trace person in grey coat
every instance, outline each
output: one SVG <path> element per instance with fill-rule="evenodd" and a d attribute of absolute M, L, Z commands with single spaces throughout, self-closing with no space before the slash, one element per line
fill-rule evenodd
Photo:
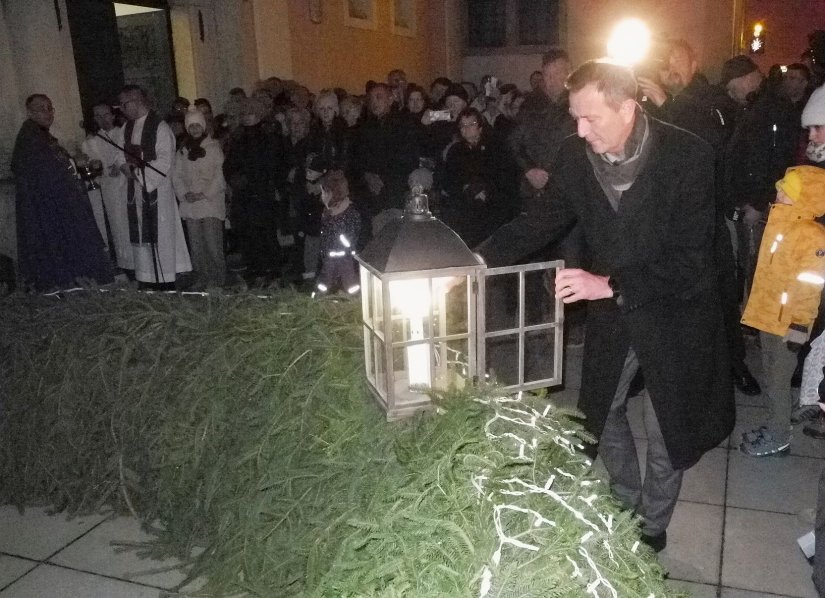
<path fill-rule="evenodd" d="M 569 137 L 562 145 L 553 168 L 549 198 L 541 207 L 504 225 L 477 249 L 490 267 L 509 264 L 560 236 L 575 221 L 581 225 L 592 262 L 588 270 L 562 269 L 555 280 L 556 295 L 566 303 L 588 301 L 579 409 L 586 415 L 586 428 L 599 439 L 599 450 L 609 474 L 614 495 L 642 518 L 642 539 L 657 551 L 666 545 L 666 531 L 679 494 L 683 472 L 730 434 L 735 420 L 734 396 L 713 258 L 714 211 L 713 152 L 700 138 L 644 114 L 636 102 L 637 84 L 629 68 L 594 60 L 579 67 L 568 79 L 571 114 L 577 122 L 577 137 Z M 642 483 L 635 446 L 626 415 L 627 389 L 638 370 L 644 374 L 647 391 L 643 396 L 648 444 L 646 474 Z"/>

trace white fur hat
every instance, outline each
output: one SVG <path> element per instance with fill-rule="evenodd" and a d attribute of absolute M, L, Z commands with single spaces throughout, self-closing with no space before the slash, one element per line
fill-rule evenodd
<path fill-rule="evenodd" d="M 192 124 L 200 124 L 203 129 L 206 130 L 206 122 L 205 117 L 199 109 L 193 107 L 188 109 L 185 115 L 185 125 L 187 129 Z"/>
<path fill-rule="evenodd" d="M 801 120 L 802 127 L 818 126 L 825 125 L 825 84 L 813 91 L 802 113 Z"/>

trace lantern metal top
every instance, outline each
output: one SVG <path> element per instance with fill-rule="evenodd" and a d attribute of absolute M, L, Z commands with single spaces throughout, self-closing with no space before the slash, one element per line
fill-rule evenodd
<path fill-rule="evenodd" d="M 356 256 L 359 261 L 381 273 L 394 273 L 462 267 L 477 267 L 484 264 L 467 246 L 455 232 L 433 216 L 428 210 L 427 198 L 420 189 L 415 189 L 406 205 L 403 217 L 392 221 L 385 225 L 361 253 Z"/>

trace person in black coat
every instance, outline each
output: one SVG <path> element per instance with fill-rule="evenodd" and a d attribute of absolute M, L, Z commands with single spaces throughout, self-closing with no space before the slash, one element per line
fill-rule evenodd
<path fill-rule="evenodd" d="M 682 39 L 669 43 L 665 62 L 661 72 L 661 79 L 666 90 L 655 81 L 644 77 L 638 77 L 640 88 L 646 99 L 642 104 L 646 111 L 657 118 L 698 135 L 712 146 L 715 154 L 717 175 L 721 169 L 725 145 L 732 130 L 723 116 L 723 107 L 729 100 L 718 88 L 711 86 L 707 80 L 698 70 L 698 63 L 691 46 Z M 725 324 L 731 358 L 733 381 L 742 394 L 753 396 L 760 394 L 761 388 L 745 363 L 746 351 L 740 320 L 741 316 L 739 305 L 741 297 L 731 237 L 726 219 L 723 186 L 717 184 L 716 190 L 717 206 L 716 231 L 714 245 Z"/>
<path fill-rule="evenodd" d="M 340 170 L 347 170 L 349 158 L 349 142 L 346 123 L 339 115 L 339 103 L 334 91 L 326 90 L 321 92 L 315 101 L 313 108 L 317 118 L 311 124 L 307 145 L 309 160 L 311 161 L 317 158 L 324 172 L 335 169 Z"/>
<path fill-rule="evenodd" d="M 94 217 L 85 186 L 77 177 L 74 164 L 66 151 L 49 132 L 54 119 L 54 111 L 51 100 L 43 94 L 34 94 L 26 100 L 27 118 L 17 135 L 11 161 L 11 170 L 14 175 L 16 187 L 17 261 L 19 276 L 22 284 L 39 292 L 68 288 L 86 282 L 105 284 L 113 281 L 114 272 Z"/>
<path fill-rule="evenodd" d="M 459 116 L 458 123 L 461 139 L 452 145 L 447 152 L 443 177 L 442 220 L 456 232 L 469 247 L 475 246 L 485 239 L 500 226 L 514 216 L 509 198 L 505 196 L 506 184 L 506 162 L 503 158 L 503 148 L 497 147 L 479 111 L 474 108 L 465 108 Z"/>
<path fill-rule="evenodd" d="M 378 83 L 372 86 L 368 94 L 368 115 L 355 133 L 351 157 L 351 174 L 356 197 L 361 199 L 360 211 L 372 217 L 386 210 L 403 208 L 403 198 L 407 188 L 407 177 L 418 165 L 418 154 L 414 136 L 399 114 L 390 112 L 392 97 L 387 85 Z"/>
<path fill-rule="evenodd" d="M 230 143 L 223 167 L 225 177 L 232 190 L 231 223 L 238 236 L 242 257 L 250 275 L 274 278 L 280 273 L 281 253 L 276 231 L 284 224 L 284 211 L 280 195 L 285 181 L 287 163 L 283 137 L 277 124 L 278 130 L 270 131 L 262 121 L 267 107 L 255 97 L 245 99 L 241 112 L 242 126 Z"/>
<path fill-rule="evenodd" d="M 571 112 L 577 122 L 578 137 L 567 138 L 554 161 L 549 197 L 542 207 L 509 222 L 477 249 L 491 267 L 509 264 L 559 236 L 575 220 L 581 224 L 592 263 L 589 270 L 562 269 L 555 280 L 556 295 L 566 303 L 588 300 L 580 405 L 587 429 L 600 440 L 599 450 L 608 471 L 613 492 L 622 503 L 642 516 L 642 538 L 657 551 L 666 545 L 666 530 L 679 494 L 683 472 L 730 434 L 735 421 L 735 403 L 713 260 L 714 218 L 713 153 L 700 138 L 645 115 L 636 104 L 636 82 L 630 69 L 593 60 L 581 66 L 568 78 Z M 626 416 L 627 389 L 638 370 L 644 374 L 647 390 L 643 398 L 648 442 L 647 471 L 642 485 L 634 442 Z"/>
<path fill-rule="evenodd" d="M 722 183 L 725 187 L 726 211 L 735 215 L 737 231 L 739 271 L 743 288 L 748 287 L 755 267 L 755 255 L 760 245 L 765 215 L 769 205 L 775 196 L 775 182 L 783 177 L 786 169 L 793 164 L 800 131 L 800 124 L 789 101 L 781 95 L 778 88 L 768 85 L 755 63 L 747 56 L 742 55 L 729 59 L 723 66 L 721 83 L 727 90 L 728 94 L 739 106 L 735 127 L 725 149 Z"/>

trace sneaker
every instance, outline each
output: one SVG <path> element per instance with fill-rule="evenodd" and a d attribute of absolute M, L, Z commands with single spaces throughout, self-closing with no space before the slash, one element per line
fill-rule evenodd
<path fill-rule="evenodd" d="M 790 438 L 783 440 L 776 439 L 769 433 L 765 431 L 752 441 L 743 441 L 740 445 L 740 451 L 749 456 L 759 457 L 784 454 L 789 450 L 790 444 Z"/>
<path fill-rule="evenodd" d="M 767 433 L 767 426 L 763 425 L 750 431 L 743 432 L 741 435 L 743 443 L 750 443 L 754 442 L 760 438 Z"/>
<path fill-rule="evenodd" d="M 816 419 L 822 411 L 818 404 L 812 405 L 802 405 L 793 410 L 790 421 L 794 425 Z"/>
<path fill-rule="evenodd" d="M 803 433 L 808 436 L 819 439 L 825 439 L 825 415 L 818 406 L 815 406 L 821 413 L 812 421 L 806 424 L 803 429 Z"/>

